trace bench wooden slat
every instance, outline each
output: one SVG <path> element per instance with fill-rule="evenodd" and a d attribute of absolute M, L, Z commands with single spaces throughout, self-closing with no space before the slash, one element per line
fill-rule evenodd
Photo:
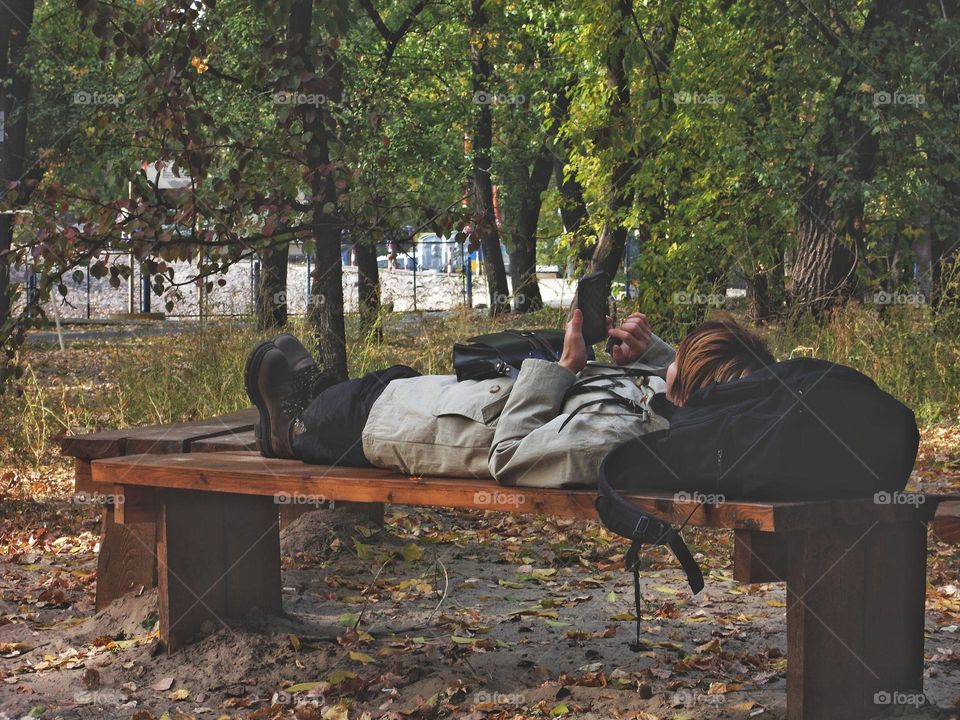
<path fill-rule="evenodd" d="M 933 521 L 933 535 L 940 541 L 953 544 L 960 544 L 960 501 L 952 501 L 941 502 L 938 506 Z"/>
<path fill-rule="evenodd" d="M 61 451 L 63 455 L 85 460 L 91 460 L 128 454 L 153 453 L 176 453 L 190 451 L 192 442 L 222 436 L 228 436 L 252 430 L 258 416 L 255 408 L 248 408 L 206 420 L 146 427 L 103 431 L 91 434 L 65 436 L 61 441 Z"/>
<path fill-rule="evenodd" d="M 200 439 L 192 441 L 190 447 L 190 452 L 221 452 L 244 451 L 257 451 L 257 442 L 253 429 L 246 431 Z"/>
<path fill-rule="evenodd" d="M 410 477 L 379 469 L 348 468 L 308 465 L 296 460 L 268 459 L 256 453 L 232 452 L 129 456 L 95 461 L 92 465 L 93 482 L 123 485 L 140 485 L 231 493 L 275 496 L 279 504 L 310 504 L 327 500 L 481 509 L 595 519 L 594 489 L 555 489 L 502 486 L 489 479 Z M 827 517 L 847 524 L 852 517 L 862 522 L 894 522 L 917 517 L 915 509 L 904 506 L 874 504 L 872 499 L 796 503 L 728 501 L 719 505 L 694 508 L 692 503 L 676 500 L 671 493 L 644 493 L 629 496 L 637 506 L 673 523 L 684 522 L 693 510 L 689 525 L 772 532 L 823 526 Z"/>

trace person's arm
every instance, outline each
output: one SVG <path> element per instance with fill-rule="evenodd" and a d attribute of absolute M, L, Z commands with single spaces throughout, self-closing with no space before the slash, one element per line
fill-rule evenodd
<path fill-rule="evenodd" d="M 525 360 L 498 421 L 488 459 L 488 467 L 497 480 L 506 484 L 516 484 L 515 473 L 507 469 L 531 433 L 557 417 L 561 411 L 566 393 L 576 380 L 576 374 L 586 365 L 586 348 L 582 333 L 582 312 L 576 309 L 567 324 L 562 355 L 558 363 L 537 359 Z"/>
<path fill-rule="evenodd" d="M 541 457 L 540 449 L 530 446 L 531 435 L 560 414 L 566 393 L 576 380 L 576 376 L 572 371 L 557 363 L 538 359 L 529 359 L 524 362 L 497 423 L 488 459 L 488 466 L 492 475 L 501 483 L 514 485 L 521 480 L 527 463 L 520 458 Z"/>

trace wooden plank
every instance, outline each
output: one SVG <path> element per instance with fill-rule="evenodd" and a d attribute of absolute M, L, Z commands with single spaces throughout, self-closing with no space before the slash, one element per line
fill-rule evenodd
<path fill-rule="evenodd" d="M 189 452 L 193 442 L 223 435 L 229 435 L 252 429 L 258 417 L 257 411 L 252 407 L 232 413 L 202 421 L 140 429 L 126 439 L 124 451 L 125 456 L 144 453 L 170 453 Z"/>
<path fill-rule="evenodd" d="M 888 708 L 874 702 L 876 693 L 921 693 L 923 688 L 924 633 L 927 545 L 927 527 L 921 521 L 876 526 L 863 540 L 865 551 L 864 655 L 865 679 L 864 700 L 869 718 Z"/>
<path fill-rule="evenodd" d="M 932 528 L 935 538 L 942 542 L 953 544 L 960 544 L 960 501 L 950 501 L 939 503 L 932 524 Z"/>
<path fill-rule="evenodd" d="M 93 465 L 93 481 L 257 495 L 285 495 L 315 502 L 330 500 L 366 503 L 386 503 L 551 514 L 569 517 L 596 518 L 594 489 L 574 490 L 500 486 L 495 481 L 458 478 L 405 477 L 385 470 L 364 468 L 340 468 L 307 465 L 298 461 L 269 459 L 253 454 L 192 453 L 178 455 L 134 456 L 96 461 Z M 770 503 L 729 503 L 697 510 L 689 524 L 716 527 L 737 527 L 773 531 L 774 509 Z M 675 501 L 671 493 L 635 497 L 638 505 L 667 519 L 679 521 L 689 516 L 692 505 Z"/>
<path fill-rule="evenodd" d="M 132 430 L 108 430 L 84 435 L 68 435 L 61 438 L 60 445 L 62 455 L 88 461 L 94 459 L 118 456 L 123 454 L 124 441 Z"/>
<path fill-rule="evenodd" d="M 219 496 L 223 498 L 225 556 L 226 606 L 227 617 L 241 618 L 254 608 L 276 613 L 282 612 L 279 520 L 277 508 L 272 498 L 236 494 Z"/>
<path fill-rule="evenodd" d="M 756 532 L 744 530 L 734 530 L 734 580 L 745 583 L 764 583 L 785 581 L 787 577 L 787 551 L 785 534 Z"/>
<path fill-rule="evenodd" d="M 61 453 L 66 456 L 89 460 L 148 452 L 183 452 L 188 451 L 191 441 L 251 430 L 257 418 L 257 411 L 253 407 L 206 420 L 147 427 L 110 430 L 81 435 L 69 435 L 61 439 Z"/>
<path fill-rule="evenodd" d="M 281 612 L 280 546 L 277 509 L 271 498 L 178 490 L 163 490 L 158 493 L 160 525 L 158 552 L 160 623 L 161 639 L 171 653 L 194 639 L 207 626 L 212 630 L 224 627 L 230 619 L 242 617 L 254 607 L 270 612 Z"/>
<path fill-rule="evenodd" d="M 224 523 L 221 498 L 217 494 L 167 490 L 159 494 L 158 578 L 161 638 L 168 652 L 173 652 L 193 640 L 207 621 L 216 630 L 225 622 L 226 606 Z"/>
<path fill-rule="evenodd" d="M 155 587 L 157 583 L 155 546 L 156 542 L 156 523 L 134 523 L 123 525 L 115 523 L 114 507 L 106 506 L 103 510 L 100 551 L 97 558 L 96 609 L 100 611 L 114 600 L 129 592 Z"/>
<path fill-rule="evenodd" d="M 93 483 L 91 466 L 89 461 L 77 459 L 75 462 L 75 473 L 74 492 L 90 494 L 99 492 L 101 487 Z"/>
<path fill-rule="evenodd" d="M 116 485 L 112 493 L 115 499 L 115 521 L 122 525 L 136 523 L 157 523 L 157 512 L 156 489 L 151 487 L 146 487 L 134 485 Z"/>
<path fill-rule="evenodd" d="M 193 453 L 172 455 L 134 456 L 94 461 L 93 478 L 95 483 L 131 484 L 256 495 L 288 494 L 318 501 L 331 500 L 367 503 L 385 503 L 550 514 L 568 517 L 596 518 L 593 489 L 557 489 L 502 486 L 489 479 L 409 477 L 378 469 L 313 466 L 294 460 L 266 459 L 255 453 Z M 859 500 L 791 503 L 729 501 L 717 505 L 697 507 L 690 519 L 690 525 L 772 532 L 816 527 L 846 520 L 891 522 L 916 516 L 916 508 L 876 505 L 871 497 Z M 686 520 L 694 505 L 676 499 L 672 492 L 633 494 L 629 496 L 638 507 L 673 523 Z"/>
<path fill-rule="evenodd" d="M 257 443 L 254 431 L 250 430 L 226 435 L 215 436 L 192 441 L 190 447 L 190 452 L 208 452 L 257 451 Z"/>
<path fill-rule="evenodd" d="M 787 611 L 787 720 L 822 720 L 826 718 L 866 719 L 865 695 L 864 626 L 865 591 L 864 564 L 866 544 L 862 539 L 871 526 L 837 526 L 793 533 L 788 540 Z"/>

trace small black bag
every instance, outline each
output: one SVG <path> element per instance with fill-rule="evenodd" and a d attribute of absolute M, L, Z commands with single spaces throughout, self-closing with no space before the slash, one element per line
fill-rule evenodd
<path fill-rule="evenodd" d="M 540 330 L 509 330 L 469 338 L 465 343 L 455 343 L 453 350 L 453 362 L 458 381 L 488 379 L 498 377 L 516 377 L 524 360 L 534 358 L 557 362 L 561 357 L 565 332 L 558 329 Z M 594 359 L 592 349 L 588 347 L 588 359 Z"/>

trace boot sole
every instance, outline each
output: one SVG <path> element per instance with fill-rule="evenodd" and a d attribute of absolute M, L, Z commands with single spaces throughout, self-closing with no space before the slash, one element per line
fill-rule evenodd
<path fill-rule="evenodd" d="M 254 404 L 258 411 L 260 420 L 254 426 L 255 436 L 257 440 L 261 454 L 266 457 L 276 457 L 272 450 L 271 443 L 271 430 L 269 422 L 269 416 L 264 399 L 259 390 L 257 382 L 261 363 L 264 356 L 268 351 L 275 348 L 273 341 L 264 341 L 255 347 L 247 361 L 245 369 L 245 385 L 248 396 Z"/>

